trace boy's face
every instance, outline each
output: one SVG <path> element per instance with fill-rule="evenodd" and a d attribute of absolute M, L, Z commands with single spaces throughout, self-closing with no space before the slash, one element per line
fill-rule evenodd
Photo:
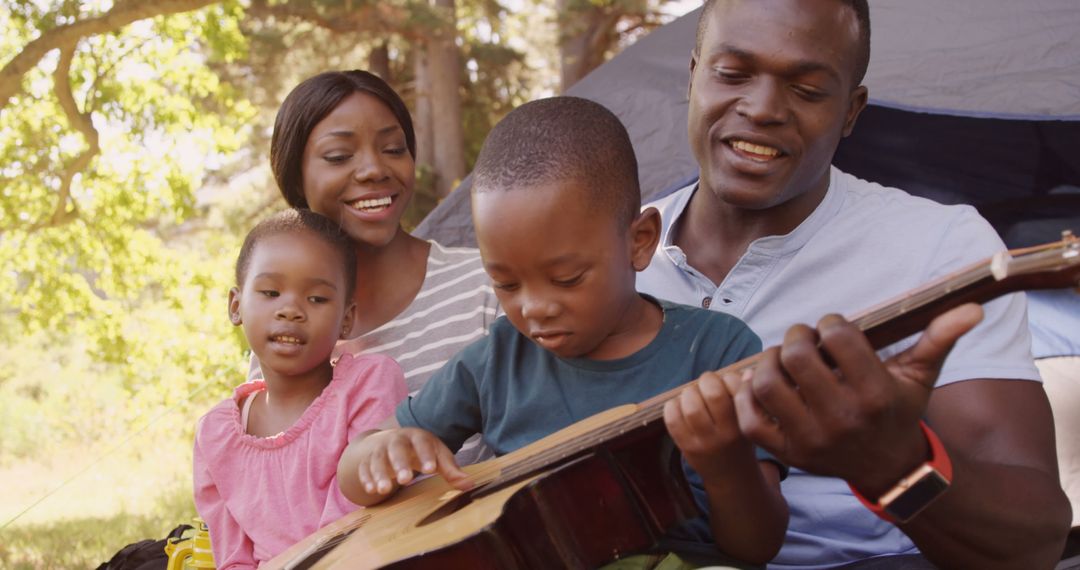
<path fill-rule="evenodd" d="M 640 217 L 632 225 L 618 227 L 613 213 L 601 211 L 587 203 L 583 192 L 573 180 L 531 188 L 473 193 L 472 206 L 478 244 L 486 271 L 492 279 L 496 294 L 508 318 L 517 330 L 545 349 L 565 358 L 578 357 L 609 359 L 627 356 L 633 351 L 626 348 L 643 323 L 628 316 L 630 305 L 639 300 L 635 287 L 635 272 L 647 266 L 656 243 L 638 229 Z"/>
<path fill-rule="evenodd" d="M 355 306 L 351 298 L 346 300 L 344 267 L 337 250 L 309 232 L 300 232 L 267 236 L 255 245 L 243 284 L 230 290 L 229 307 L 231 321 L 236 325 L 243 325 L 245 335 L 267 376 L 294 377 L 315 371 L 327 364 L 335 344 L 351 327 Z"/>

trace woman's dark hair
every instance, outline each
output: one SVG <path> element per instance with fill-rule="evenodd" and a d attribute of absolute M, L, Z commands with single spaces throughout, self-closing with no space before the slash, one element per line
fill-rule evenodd
<path fill-rule="evenodd" d="M 272 171 L 280 191 L 288 204 L 295 208 L 309 208 L 303 191 L 302 176 L 303 155 L 309 137 L 315 126 L 334 110 L 344 99 L 356 92 L 372 95 L 387 105 L 398 121 L 405 134 L 407 147 L 414 160 L 416 155 L 414 127 L 408 109 L 398 94 L 384 81 L 374 74 L 361 70 L 325 72 L 307 79 L 295 87 L 284 100 L 276 116 L 271 142 L 270 159 Z"/>

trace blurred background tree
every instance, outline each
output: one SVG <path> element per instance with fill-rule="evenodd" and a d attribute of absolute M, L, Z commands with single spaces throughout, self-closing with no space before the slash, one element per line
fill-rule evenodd
<path fill-rule="evenodd" d="M 93 567 L 127 543 L 163 534 L 195 513 L 190 502 L 190 439 L 196 418 L 242 378 L 246 359 L 243 336 L 226 320 L 225 301 L 239 240 L 257 219 L 285 206 L 272 183 L 267 158 L 273 117 L 282 98 L 299 80 L 327 69 L 368 68 L 386 79 L 405 97 L 417 123 L 419 188 L 405 223 L 415 225 L 466 175 L 489 129 L 516 104 L 561 91 L 653 26 L 672 17 L 661 12 L 663 0 L 0 0 L 0 342 L 0 567 Z M 694 8 L 690 2 L 678 5 L 675 14 Z"/>

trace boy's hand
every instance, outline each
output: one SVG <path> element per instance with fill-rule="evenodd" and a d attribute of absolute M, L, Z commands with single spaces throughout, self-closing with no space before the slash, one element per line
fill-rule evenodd
<path fill-rule="evenodd" d="M 368 493 L 389 494 L 399 485 L 405 485 L 413 480 L 415 471 L 426 474 L 440 473 L 451 485 L 465 490 L 470 487 L 467 480 L 468 475 L 457 466 L 453 454 L 442 441 L 428 431 L 416 428 L 400 428 L 374 433 L 364 440 L 360 447 L 361 458 L 358 468 L 360 482 Z"/>
<path fill-rule="evenodd" d="M 714 372 L 706 372 L 694 383 L 684 388 L 680 394 L 665 404 L 664 418 L 668 431 L 692 468 L 706 480 L 721 476 L 733 455 L 745 455 L 751 452 L 751 445 L 740 432 L 732 396 L 720 375 Z"/>
<path fill-rule="evenodd" d="M 394 493 L 399 487 L 413 481 L 416 472 L 427 474 L 439 473 L 454 487 L 465 490 L 472 486 L 467 474 L 458 467 L 451 452 L 443 442 L 430 432 L 416 428 L 398 428 L 371 432 L 351 444 L 343 457 L 342 465 L 353 465 L 356 481 L 363 491 L 349 489 L 355 486 L 344 481 L 348 474 L 343 476 L 339 465 L 339 481 L 346 496 L 355 503 L 362 505 L 372 505 L 384 500 Z"/>

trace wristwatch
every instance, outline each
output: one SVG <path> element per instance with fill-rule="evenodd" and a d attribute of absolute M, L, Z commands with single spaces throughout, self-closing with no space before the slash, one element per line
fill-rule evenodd
<path fill-rule="evenodd" d="M 949 488 L 952 478 L 952 467 L 951 462 L 941 442 L 934 432 L 921 420 L 920 426 L 930 446 L 930 459 L 920 465 L 882 495 L 876 502 L 870 501 L 864 497 L 853 487 L 851 488 L 856 497 L 869 509 L 881 518 L 895 524 L 908 522 L 940 496 Z"/>

